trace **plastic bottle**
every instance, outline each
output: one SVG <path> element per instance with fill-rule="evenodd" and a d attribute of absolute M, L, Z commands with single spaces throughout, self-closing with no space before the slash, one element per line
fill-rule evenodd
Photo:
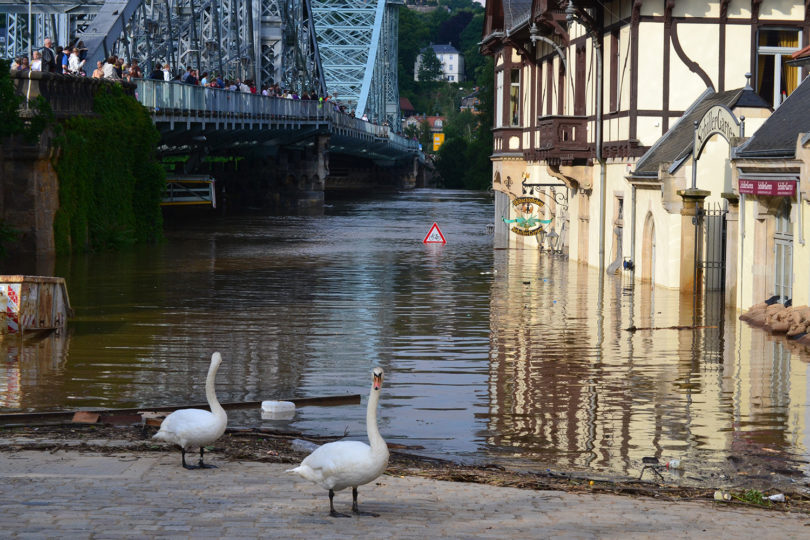
<path fill-rule="evenodd" d="M 767 497 L 770 501 L 777 502 L 785 502 L 785 498 L 784 494 L 778 493 L 780 494 L 775 494 Z"/>
<path fill-rule="evenodd" d="M 666 467 L 668 469 L 679 469 L 681 465 L 681 461 L 678 459 L 674 459 L 667 462 Z"/>

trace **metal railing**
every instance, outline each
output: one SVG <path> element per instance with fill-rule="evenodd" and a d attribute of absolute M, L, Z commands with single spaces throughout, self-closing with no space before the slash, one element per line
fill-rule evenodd
<path fill-rule="evenodd" d="M 255 94 L 191 85 L 175 81 L 165 81 L 146 79 L 137 79 L 132 81 L 138 86 L 135 95 L 140 103 L 155 113 L 178 114 L 192 113 L 230 117 L 262 119 L 280 119 L 303 123 L 314 123 L 327 122 L 333 126 L 355 132 L 360 136 L 364 135 L 371 136 L 379 142 L 385 141 L 392 147 L 400 151 L 418 153 L 418 143 L 393 132 L 388 126 L 381 126 L 349 116 L 336 109 L 335 103 L 312 100 L 299 100 L 265 96 Z"/>

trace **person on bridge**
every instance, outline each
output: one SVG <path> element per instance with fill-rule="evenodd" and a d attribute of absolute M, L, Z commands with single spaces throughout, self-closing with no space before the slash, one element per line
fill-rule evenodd
<path fill-rule="evenodd" d="M 158 80 L 163 81 L 164 77 L 161 65 L 160 63 L 156 63 L 154 68 L 149 75 L 149 79 L 154 80 Z"/>
<path fill-rule="evenodd" d="M 168 62 L 164 64 L 163 69 L 163 81 L 168 82 L 172 80 L 171 69 L 170 70 L 170 65 Z"/>
<path fill-rule="evenodd" d="M 52 40 L 49 38 L 45 38 L 44 42 L 44 46 L 41 51 L 42 55 L 42 71 L 51 73 L 56 72 L 56 56 L 54 51 L 52 48 Z"/>
<path fill-rule="evenodd" d="M 101 61 L 97 61 L 97 68 L 93 71 L 92 76 L 92 78 L 99 79 L 104 78 L 103 66 L 103 62 Z"/>

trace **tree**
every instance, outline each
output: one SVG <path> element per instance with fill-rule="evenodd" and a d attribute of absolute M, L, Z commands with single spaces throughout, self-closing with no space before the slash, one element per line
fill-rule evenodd
<path fill-rule="evenodd" d="M 418 74 L 418 80 L 421 82 L 437 81 L 442 79 L 442 65 L 431 46 L 422 51 L 417 74 Z"/>

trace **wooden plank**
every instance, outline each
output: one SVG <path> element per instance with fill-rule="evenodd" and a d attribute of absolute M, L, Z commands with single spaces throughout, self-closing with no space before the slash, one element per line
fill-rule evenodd
<path fill-rule="evenodd" d="M 62 411 L 31 413 L 18 413 L 0 414 L 0 425 L 31 425 L 53 423 L 70 422 L 77 413 L 81 412 L 97 414 L 99 416 L 106 416 L 134 414 L 139 414 L 143 411 L 160 412 L 168 413 L 180 409 L 191 408 L 208 409 L 207 403 L 199 404 L 194 404 L 154 407 L 145 407 L 122 409 L 101 409 L 89 411 Z M 358 393 L 349 395 L 302 398 L 287 398 L 282 400 L 292 402 L 299 406 L 334 406 L 358 404 L 361 402 L 361 397 Z M 232 410 L 248 408 L 261 408 L 261 401 L 248 401 L 246 402 L 236 402 L 222 403 L 223 409 Z"/>

